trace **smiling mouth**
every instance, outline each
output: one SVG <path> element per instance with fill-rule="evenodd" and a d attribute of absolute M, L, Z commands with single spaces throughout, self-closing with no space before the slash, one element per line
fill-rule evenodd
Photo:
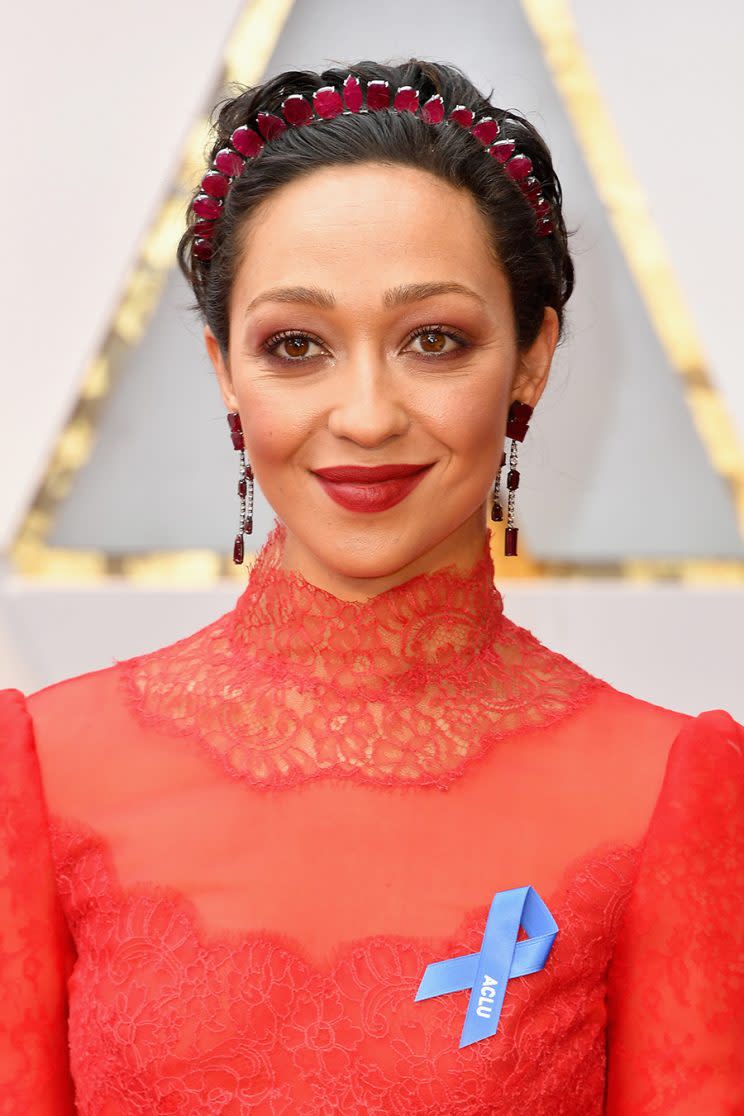
<path fill-rule="evenodd" d="M 334 502 L 349 511 L 363 513 L 383 512 L 404 500 L 418 485 L 435 463 L 424 465 L 394 465 L 369 468 L 342 466 L 315 471 L 316 478 L 327 494 Z"/>
<path fill-rule="evenodd" d="M 409 477 L 421 473 L 430 468 L 433 463 L 422 464 L 393 464 L 368 467 L 356 466 L 340 466 L 318 469 L 312 471 L 322 479 L 335 483 L 358 485 L 359 484 L 377 484 Z"/>

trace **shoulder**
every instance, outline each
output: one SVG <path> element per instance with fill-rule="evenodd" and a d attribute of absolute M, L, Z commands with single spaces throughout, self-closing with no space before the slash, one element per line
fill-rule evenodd
<path fill-rule="evenodd" d="M 582 728 L 592 749 L 600 749 L 605 761 L 634 776 L 637 781 L 644 781 L 663 771 L 671 747 L 679 734 L 698 720 L 696 716 L 652 702 L 619 690 L 607 683 L 597 689 L 592 701 L 585 705 Z"/>
<path fill-rule="evenodd" d="M 12 786 L 25 782 L 36 766 L 34 730 L 27 704 L 27 699 L 23 692 L 15 688 L 0 689 L 0 774 L 6 795 Z"/>
<path fill-rule="evenodd" d="M 53 802 L 67 810 L 78 804 L 78 796 L 74 794 L 74 783 L 93 782 L 100 786 L 108 772 L 121 768 L 123 757 L 130 756 L 144 741 L 151 723 L 170 723 L 169 690 L 186 690 L 205 662 L 219 660 L 228 613 L 179 639 L 125 659 L 115 660 L 112 665 L 65 678 L 25 695 L 17 692 L 16 703 L 20 701 L 31 724 L 40 765 Z M 148 698 L 164 709 L 161 719 L 149 717 Z M 79 778 L 86 772 L 96 774 L 96 780 Z M 54 790 L 66 788 L 60 801 Z"/>
<path fill-rule="evenodd" d="M 38 737 L 72 737 L 110 711 L 112 703 L 116 703 L 119 686 L 118 664 L 66 678 L 29 693 L 24 700 Z"/>
<path fill-rule="evenodd" d="M 599 689 L 570 727 L 573 742 L 581 749 L 581 768 L 592 783 L 604 788 L 607 810 L 616 810 L 631 832 L 642 832 L 662 798 L 666 802 L 675 785 L 686 782 L 690 785 L 709 781 L 717 754 L 727 750 L 733 753 L 720 768 L 736 780 L 744 777 L 736 774 L 737 747 L 743 754 L 738 761 L 744 761 L 744 730 L 726 710 L 710 709 L 691 714 L 671 709 L 617 690 L 608 684 Z"/>
<path fill-rule="evenodd" d="M 587 705 L 586 711 L 589 718 L 595 717 L 603 729 L 603 738 L 606 742 L 621 743 L 630 748 L 658 749 L 663 752 L 681 737 L 683 741 L 741 733 L 744 729 L 734 716 L 724 708 L 705 709 L 692 714 L 670 708 L 632 695 L 615 688 L 605 681 L 596 691 L 593 702 Z"/>
<path fill-rule="evenodd" d="M 115 660 L 112 665 L 69 677 L 30 693 L 26 698 L 26 704 L 39 740 L 65 748 L 89 733 L 100 735 L 101 726 L 105 724 L 107 732 L 117 733 L 122 724 L 131 730 L 130 719 L 132 690 L 136 690 L 141 676 L 156 677 L 167 667 L 185 677 L 197 662 L 203 662 L 209 642 L 213 643 L 221 635 L 225 625 L 225 616 L 221 617 L 181 638 L 125 659 Z"/>
<path fill-rule="evenodd" d="M 116 666 L 111 666 L 64 679 L 27 694 L 15 688 L 0 690 L 0 749 L 4 762 L 23 766 L 26 772 L 25 778 L 37 768 L 50 810 L 54 811 L 64 790 L 80 783 L 86 771 L 94 771 L 98 763 L 105 762 L 106 742 L 111 739 L 111 725 L 116 723 L 122 703 Z"/>
<path fill-rule="evenodd" d="M 622 749 L 638 763 L 645 757 L 654 758 L 665 765 L 685 753 L 690 754 L 700 749 L 719 746 L 736 748 L 744 733 L 744 727 L 724 708 L 706 709 L 692 715 L 629 695 L 608 685 L 599 691 L 593 711 L 602 727 L 602 736 L 604 745 Z"/>
<path fill-rule="evenodd" d="M 69 677 L 44 687 L 27 695 L 25 702 L 33 727 L 40 760 L 50 776 L 60 764 L 67 765 L 85 751 L 86 742 L 92 734 L 98 735 L 104 725 L 109 725 L 115 717 L 120 700 L 117 667 L 112 666 Z"/>
<path fill-rule="evenodd" d="M 606 682 L 597 692 L 596 711 L 603 719 L 611 738 L 621 738 L 627 743 L 634 740 L 642 741 L 650 745 L 659 738 L 663 739 L 678 732 L 686 725 L 695 720 L 696 715 L 673 709 L 633 695 L 616 688 Z"/>
<path fill-rule="evenodd" d="M 744 727 L 726 710 L 718 708 L 703 711 L 682 727 L 673 742 L 668 755 L 657 809 L 680 819 L 686 816 L 690 820 L 705 818 L 715 819 L 726 828 L 733 821 L 741 834 L 744 853 Z"/>

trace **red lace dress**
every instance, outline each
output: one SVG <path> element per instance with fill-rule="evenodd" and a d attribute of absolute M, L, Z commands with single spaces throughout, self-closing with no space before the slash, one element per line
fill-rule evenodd
<path fill-rule="evenodd" d="M 451 567 L 412 579 L 365 602 L 344 602 L 280 567 L 285 528 L 277 521 L 234 608 L 200 631 L 167 647 L 53 685 L 26 697 L 13 688 L 0 693 L 0 1112 L 14 1116 L 199 1116 L 356 1114 L 552 1116 L 717 1116 L 744 1112 L 744 729 L 721 709 L 689 717 L 625 695 L 555 652 L 504 616 L 488 548 L 468 574 Z M 469 991 L 415 1000 L 427 964 L 479 950 L 493 894 L 528 885 L 545 901 L 559 929 L 542 970 L 509 979 L 496 1034 L 459 1048 Z"/>

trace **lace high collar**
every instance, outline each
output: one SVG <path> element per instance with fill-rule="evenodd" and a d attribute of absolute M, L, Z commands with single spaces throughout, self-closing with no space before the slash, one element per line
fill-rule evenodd
<path fill-rule="evenodd" d="M 447 786 L 501 737 L 556 722 L 585 703 L 601 682 L 504 616 L 502 597 L 495 585 L 488 535 L 484 536 L 482 557 L 466 572 L 452 565 L 418 575 L 365 601 L 345 601 L 281 566 L 285 529 L 278 519 L 248 574 L 248 583 L 233 608 L 208 626 L 175 643 L 117 664 L 128 703 L 142 724 L 195 739 L 235 778 L 258 786 L 285 787 L 331 775 L 371 784 Z"/>
<path fill-rule="evenodd" d="M 414 676 L 419 682 L 452 669 L 467 669 L 497 637 L 503 620 L 503 598 L 495 585 L 488 533 L 484 533 L 481 555 L 469 571 L 461 571 L 454 563 L 416 576 L 363 601 L 346 601 L 307 581 L 300 573 L 282 568 L 286 534 L 286 526 L 278 519 L 249 571 L 248 583 L 234 609 L 234 638 L 248 656 L 298 677 L 303 675 L 357 686 L 367 678 L 374 687 L 391 682 L 400 685 Z"/>

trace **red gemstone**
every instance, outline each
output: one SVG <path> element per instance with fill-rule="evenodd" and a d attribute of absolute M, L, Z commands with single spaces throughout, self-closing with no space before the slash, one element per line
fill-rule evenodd
<path fill-rule="evenodd" d="M 222 211 L 222 202 L 218 199 L 209 196 L 205 194 L 200 194 L 193 200 L 192 207 L 195 213 L 200 217 L 213 220 L 219 217 Z"/>
<path fill-rule="evenodd" d="M 245 533 L 250 534 L 252 533 L 253 519 L 252 514 L 247 516 L 244 522 L 243 529 Z"/>
<path fill-rule="evenodd" d="M 374 80 L 367 84 L 367 108 L 370 110 L 379 110 L 389 107 L 390 94 L 388 81 Z"/>
<path fill-rule="evenodd" d="M 514 490 L 518 488 L 520 476 L 519 471 L 515 469 L 510 469 L 507 475 L 507 488 L 510 490 Z"/>
<path fill-rule="evenodd" d="M 363 94 L 361 84 L 356 76 L 349 74 L 343 83 L 344 99 L 347 108 L 352 112 L 357 113 L 363 105 Z"/>
<path fill-rule="evenodd" d="M 242 429 L 240 416 L 238 412 L 227 412 L 227 420 L 230 431 L 241 431 Z"/>
<path fill-rule="evenodd" d="M 518 441 L 523 441 L 527 431 L 529 421 L 533 408 L 521 401 L 513 401 L 510 407 L 509 412 L 506 432 L 506 436 Z"/>
<path fill-rule="evenodd" d="M 207 194 L 213 197 L 221 198 L 226 196 L 229 186 L 229 181 L 224 175 L 213 171 L 208 171 L 201 180 L 201 189 Z"/>
<path fill-rule="evenodd" d="M 244 437 L 242 431 L 231 431 L 231 437 L 232 445 L 235 450 L 244 450 Z"/>
<path fill-rule="evenodd" d="M 192 254 L 198 259 L 203 260 L 207 260 L 211 258 L 213 251 L 213 247 L 211 241 L 202 238 L 198 238 L 193 241 Z"/>
<path fill-rule="evenodd" d="M 234 148 L 243 155 L 247 157 L 254 157 L 259 153 L 265 143 L 258 134 L 252 129 L 245 125 L 236 129 L 230 136 L 230 141 Z"/>
<path fill-rule="evenodd" d="M 465 106 L 458 105 L 449 113 L 448 120 L 459 124 L 467 128 L 471 128 L 474 118 L 474 112 Z"/>
<path fill-rule="evenodd" d="M 246 467 L 246 475 L 249 479 L 254 480 L 254 476 L 252 468 L 250 464 L 249 463 Z"/>
<path fill-rule="evenodd" d="M 540 196 L 542 188 L 541 184 L 538 178 L 530 175 L 526 178 L 519 180 L 517 184 L 530 201 L 535 201 Z"/>
<path fill-rule="evenodd" d="M 340 93 L 332 86 L 327 86 L 319 89 L 313 94 L 313 105 L 318 116 L 324 119 L 331 119 L 335 117 L 343 111 L 343 101 Z"/>
<path fill-rule="evenodd" d="M 503 452 L 500 467 L 501 470 L 506 464 L 506 454 L 507 453 Z"/>
<path fill-rule="evenodd" d="M 398 88 L 393 101 L 393 108 L 398 111 L 405 111 L 416 112 L 419 106 L 419 95 L 417 90 L 409 86 L 405 86 Z"/>
<path fill-rule="evenodd" d="M 502 521 L 503 517 L 503 513 L 502 506 L 498 502 L 494 502 L 492 507 L 491 514 L 491 520 L 498 522 Z"/>
<path fill-rule="evenodd" d="M 480 119 L 471 129 L 472 134 L 483 144 L 487 146 L 494 142 L 500 130 L 498 123 L 494 118 L 486 116 Z"/>
<path fill-rule="evenodd" d="M 505 533 L 505 556 L 517 556 L 517 542 L 518 528 L 512 527 L 507 527 Z"/>
<path fill-rule="evenodd" d="M 505 163 L 512 155 L 516 146 L 516 141 L 512 139 L 504 139 L 496 142 L 490 147 L 488 153 L 500 163 Z"/>
<path fill-rule="evenodd" d="M 508 175 L 516 180 L 526 178 L 530 173 L 532 169 L 532 163 L 528 156 L 520 154 L 514 156 L 505 163 L 504 167 Z"/>
<path fill-rule="evenodd" d="M 244 168 L 245 164 L 245 160 L 234 151 L 228 148 L 222 148 L 215 157 L 215 165 L 218 170 L 229 177 L 233 178 L 239 176 Z"/>
<path fill-rule="evenodd" d="M 288 124 L 276 114 L 261 111 L 257 115 L 256 122 L 260 133 L 268 142 L 276 138 L 286 130 Z"/>
<path fill-rule="evenodd" d="M 444 103 L 442 98 L 439 94 L 435 94 L 426 101 L 421 107 L 421 117 L 426 123 L 433 124 L 440 123 L 444 118 Z"/>
<path fill-rule="evenodd" d="M 533 407 L 521 400 L 513 400 L 510 405 L 509 412 L 509 417 L 519 417 L 523 422 L 528 422 L 533 413 Z"/>
<path fill-rule="evenodd" d="M 235 539 L 233 554 L 233 560 L 235 564 L 242 564 L 244 559 L 244 544 L 242 535 L 238 534 Z"/>
<path fill-rule="evenodd" d="M 213 220 L 198 220 L 192 225 L 191 230 L 195 236 L 206 238 L 213 237 L 215 230 L 215 225 Z"/>
<path fill-rule="evenodd" d="M 548 219 L 544 219 L 539 222 L 537 230 L 537 235 L 541 237 L 548 235 L 554 231 L 554 227 L 552 221 Z"/>
<path fill-rule="evenodd" d="M 285 99 L 282 103 L 281 108 L 285 119 L 289 125 L 296 127 L 302 126 L 308 123 L 313 117 L 313 111 L 312 106 L 308 100 L 301 94 L 292 94 Z"/>
<path fill-rule="evenodd" d="M 238 495 L 244 498 L 247 493 L 247 481 L 245 478 L 241 478 L 238 482 Z"/>
<path fill-rule="evenodd" d="M 536 214 L 541 217 L 549 213 L 551 209 L 550 203 L 544 198 L 540 198 L 534 206 Z"/>

